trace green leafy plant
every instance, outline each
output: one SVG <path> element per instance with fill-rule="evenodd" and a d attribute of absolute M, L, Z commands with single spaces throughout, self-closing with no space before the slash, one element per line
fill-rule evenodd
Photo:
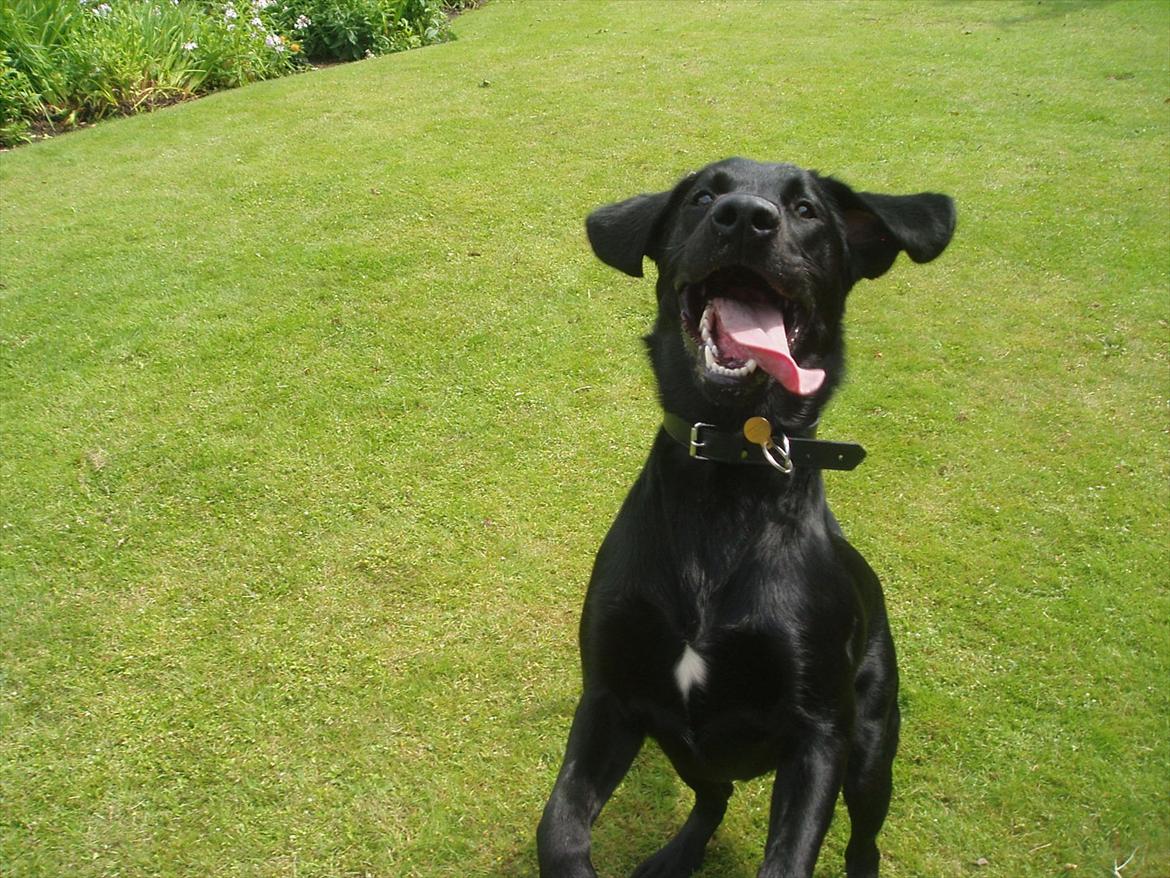
<path fill-rule="evenodd" d="M 30 126 L 29 119 L 36 116 L 40 107 L 39 97 L 27 75 L 13 66 L 7 53 L 0 48 L 0 145 L 18 142 L 27 139 Z"/>

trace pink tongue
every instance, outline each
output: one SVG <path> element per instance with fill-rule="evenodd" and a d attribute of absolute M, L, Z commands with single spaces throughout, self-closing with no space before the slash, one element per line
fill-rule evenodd
<path fill-rule="evenodd" d="M 791 393 L 804 396 L 814 393 L 823 383 L 826 374 L 820 369 L 804 369 L 797 364 L 790 351 L 783 316 L 780 311 L 763 304 L 750 304 L 718 297 L 713 303 L 721 330 L 718 342 L 721 353 L 741 359 L 751 358 Z"/>

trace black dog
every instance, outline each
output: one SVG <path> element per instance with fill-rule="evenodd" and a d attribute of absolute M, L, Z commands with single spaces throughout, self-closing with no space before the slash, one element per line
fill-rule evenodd
<path fill-rule="evenodd" d="M 637 870 L 635 876 L 688 876 L 697 869 L 737 780 L 776 771 L 762 877 L 811 876 L 839 792 L 843 789 L 852 825 L 845 861 L 850 878 L 878 874 L 876 837 L 888 810 L 899 720 L 895 655 L 878 578 L 844 537 L 825 500 L 820 468 L 851 469 L 864 453 L 859 447 L 812 439 L 821 410 L 843 376 L 842 324 L 847 293 L 857 280 L 881 276 L 903 250 L 916 262 L 932 261 L 949 243 L 956 219 L 951 198 L 931 193 L 903 196 L 856 193 L 839 181 L 788 165 L 728 159 L 686 177 L 672 191 L 637 197 L 596 210 L 587 220 L 588 239 L 601 261 L 639 278 L 644 255 L 658 264 L 658 317 L 647 341 L 665 415 L 651 453 L 597 555 L 580 626 L 584 689 L 569 735 L 566 756 L 538 829 L 539 862 L 543 878 L 582 878 L 596 874 L 590 860 L 590 828 L 648 735 L 656 739 L 696 798 L 682 831 Z"/>

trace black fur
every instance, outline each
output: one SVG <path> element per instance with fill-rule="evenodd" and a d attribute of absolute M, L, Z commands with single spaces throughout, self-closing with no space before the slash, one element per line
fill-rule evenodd
<path fill-rule="evenodd" d="M 695 807 L 677 836 L 636 871 L 638 878 L 691 875 L 723 814 L 735 780 L 775 771 L 770 828 L 760 877 L 810 876 L 839 791 L 843 789 L 853 828 L 845 857 L 849 878 L 878 874 L 876 837 L 888 809 L 899 722 L 895 655 L 878 578 L 842 534 L 825 500 L 820 472 L 798 469 L 789 476 L 768 468 L 699 461 L 660 430 L 648 459 L 597 554 L 580 626 L 584 691 L 574 717 L 564 762 L 537 832 L 542 878 L 585 878 L 596 875 L 590 859 L 590 827 L 648 735 L 656 740 L 695 795 Z M 839 181 L 791 166 L 728 159 L 690 175 L 669 192 L 635 197 L 597 210 L 587 220 L 588 237 L 599 259 L 638 278 L 646 255 L 658 263 L 658 318 L 647 341 L 663 407 L 687 419 L 738 431 L 749 416 L 762 415 L 791 435 L 809 435 L 844 371 L 842 321 L 847 293 L 857 280 L 882 275 L 902 250 L 919 263 L 935 258 L 951 239 L 956 217 L 951 199 L 937 194 L 894 196 L 857 193 Z M 825 383 L 812 395 L 798 398 L 762 372 L 731 382 L 706 371 L 687 323 L 693 291 L 730 275 L 732 294 L 749 270 L 770 296 L 798 313 L 793 353 L 802 367 L 826 370 Z M 687 647 L 703 658 L 707 676 L 683 695 L 674 672 Z"/>

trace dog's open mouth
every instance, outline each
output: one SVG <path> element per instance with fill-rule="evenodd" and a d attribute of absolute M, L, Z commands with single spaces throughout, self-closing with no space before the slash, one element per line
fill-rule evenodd
<path fill-rule="evenodd" d="M 801 368 L 792 353 L 809 321 L 809 310 L 796 299 L 783 295 L 763 277 L 748 268 L 722 268 L 698 283 L 685 285 L 681 291 L 681 311 L 684 330 L 695 345 L 708 377 L 725 382 L 745 381 L 762 371 L 770 375 L 792 394 L 806 396 L 816 392 L 825 380 L 824 370 Z"/>

